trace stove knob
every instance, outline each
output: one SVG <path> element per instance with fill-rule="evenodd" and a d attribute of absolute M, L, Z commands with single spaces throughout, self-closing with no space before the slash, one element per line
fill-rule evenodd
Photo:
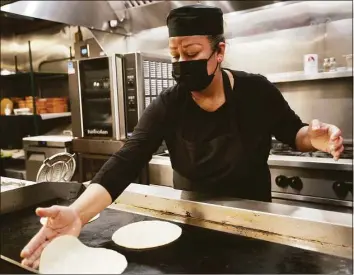
<path fill-rule="evenodd" d="M 349 184 L 339 181 L 335 181 L 337 182 L 334 182 L 332 187 L 334 191 L 339 198 L 345 198 L 350 190 L 351 191 L 352 191 L 352 187 L 350 188 Z"/>
<path fill-rule="evenodd" d="M 281 176 L 277 176 L 275 180 L 276 184 L 280 187 L 283 188 L 287 187 L 290 183 L 289 179 L 285 176 L 283 175 L 279 175 Z"/>
<path fill-rule="evenodd" d="M 302 190 L 303 186 L 302 180 L 298 177 L 297 176 L 293 177 L 290 180 L 290 186 L 294 189 L 300 191 Z"/>

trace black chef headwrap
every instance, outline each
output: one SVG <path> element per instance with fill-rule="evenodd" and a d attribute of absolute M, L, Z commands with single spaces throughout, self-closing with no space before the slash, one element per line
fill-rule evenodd
<path fill-rule="evenodd" d="M 216 7 L 199 4 L 189 5 L 180 7 L 172 10 L 169 14 L 167 18 L 167 24 L 169 32 L 169 37 L 187 36 L 200 35 L 218 35 L 223 34 L 223 15 L 222 10 Z"/>

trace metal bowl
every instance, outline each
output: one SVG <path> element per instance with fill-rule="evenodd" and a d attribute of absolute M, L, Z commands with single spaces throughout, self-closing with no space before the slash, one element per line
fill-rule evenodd
<path fill-rule="evenodd" d="M 71 155 L 72 154 L 66 153 L 59 153 L 54 155 L 49 158 L 45 159 L 43 163 L 38 172 L 36 182 L 67 182 L 71 180 L 74 174 L 76 167 L 75 154 Z"/>

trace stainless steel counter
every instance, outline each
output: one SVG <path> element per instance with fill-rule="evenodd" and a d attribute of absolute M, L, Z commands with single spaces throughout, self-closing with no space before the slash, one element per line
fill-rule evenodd
<path fill-rule="evenodd" d="M 126 257 L 129 264 L 123 274 L 270 274 L 353 274 L 352 260 L 312 251 L 266 241 L 253 239 L 245 237 L 181 223 L 175 222 L 183 230 L 179 239 L 169 245 L 144 251 L 135 251 L 117 246 L 112 240 L 112 234 L 121 227 L 134 222 L 153 220 L 157 218 L 113 209 L 104 209 L 97 220 L 84 226 L 79 238 L 82 243 L 90 247 L 111 249 L 122 254 Z M 27 209 L 1 216 L 2 221 L 0 228 L 2 234 L 1 243 L 1 254 L 7 257 L 14 265 L 10 266 L 0 260 L 0 270 L 6 274 L 28 273 L 24 269 L 18 268 L 20 260 L 20 251 L 25 245 L 41 227 L 38 216 L 33 212 L 36 207 L 47 207 L 53 204 L 68 205 L 73 202 L 61 199 L 56 199 L 37 204 Z"/>
<path fill-rule="evenodd" d="M 124 191 L 108 208 L 181 223 L 265 241 L 341 257 L 352 258 L 352 243 L 353 239 L 352 214 L 321 210 L 295 206 L 234 199 L 219 197 L 213 197 L 209 195 L 178 190 L 169 187 L 141 185 L 132 183 Z M 27 186 L 1 193 L 1 200 L 2 214 L 9 213 L 55 198 L 75 199 L 84 189 L 83 185 L 78 183 L 48 183 L 44 182 Z"/>
<path fill-rule="evenodd" d="M 4 192 L 31 185 L 36 184 L 36 182 L 24 180 L 15 179 L 6 177 L 0 177 L 0 193 Z"/>
<path fill-rule="evenodd" d="M 272 203 L 267 203 L 226 198 L 212 198 L 206 195 L 172 189 L 168 187 L 131 184 L 110 208 L 151 216 L 168 220 L 181 222 L 201 227 L 268 241 L 287 245 L 313 251 L 319 251 L 328 254 L 351 258 L 352 254 L 353 228 L 352 224 L 353 218 L 351 213 L 343 213 Z"/>

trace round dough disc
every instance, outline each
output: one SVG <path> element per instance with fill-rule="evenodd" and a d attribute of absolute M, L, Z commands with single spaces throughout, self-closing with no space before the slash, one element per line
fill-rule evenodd
<path fill-rule="evenodd" d="M 60 236 L 52 240 L 44 249 L 40 258 L 39 273 L 44 274 L 121 274 L 126 268 L 128 264 L 125 256 L 113 250 L 102 248 L 92 248 L 85 245 L 76 237 L 69 235 L 63 235 L 65 236 Z"/>
<path fill-rule="evenodd" d="M 171 243 L 180 237 L 182 233 L 182 229 L 178 226 L 172 223 L 163 221 L 143 221 L 129 224 L 120 228 L 113 234 L 112 239 L 119 246 L 131 249 L 146 249 L 158 247 Z"/>
<path fill-rule="evenodd" d="M 40 223 L 43 225 L 45 225 L 47 221 L 47 218 L 45 217 L 41 217 L 40 219 Z M 100 217 L 100 213 L 99 213 L 90 220 L 89 221 L 88 223 L 90 223 L 95 220 L 98 219 L 99 215 Z"/>

